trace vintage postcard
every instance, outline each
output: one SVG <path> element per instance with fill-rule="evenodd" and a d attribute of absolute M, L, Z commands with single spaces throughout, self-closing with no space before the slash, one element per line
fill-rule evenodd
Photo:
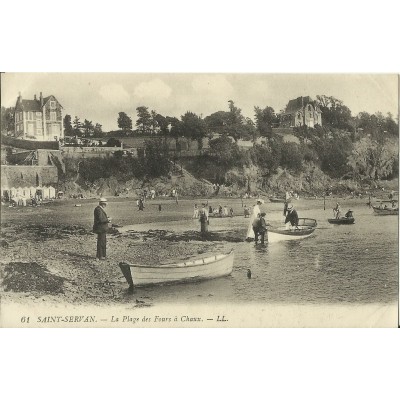
<path fill-rule="evenodd" d="M 1 78 L 1 206 L 0 327 L 183 327 L 187 328 L 230 327 L 398 327 L 399 290 L 398 212 L 399 188 L 399 75 L 390 74 L 144 74 L 124 73 L 2 73 Z"/>

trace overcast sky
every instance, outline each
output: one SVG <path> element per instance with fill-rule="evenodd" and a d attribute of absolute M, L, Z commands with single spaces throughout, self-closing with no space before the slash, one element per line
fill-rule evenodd
<path fill-rule="evenodd" d="M 228 100 L 233 100 L 238 107 L 242 109 L 244 116 L 254 118 L 254 106 L 272 106 L 277 113 L 293 98 L 309 95 L 314 98 L 320 94 L 331 95 L 343 101 L 351 110 L 354 116 L 361 111 L 372 113 L 379 111 L 398 115 L 398 75 L 328 75 L 313 75 L 235 74 L 169 74 L 85 73 L 81 74 L 73 73 L 44 74 L 38 73 L 7 73 L 2 75 L 1 96 L 2 105 L 7 107 L 14 106 L 19 92 L 24 99 L 33 99 L 34 94 L 42 92 L 44 97 L 53 94 L 62 104 L 65 113 L 85 119 L 101 123 L 104 130 L 117 129 L 118 112 L 124 111 L 132 118 L 134 124 L 136 119 L 136 107 L 144 105 L 164 115 L 180 117 L 187 111 L 192 111 L 204 117 L 216 111 L 228 109 Z"/>

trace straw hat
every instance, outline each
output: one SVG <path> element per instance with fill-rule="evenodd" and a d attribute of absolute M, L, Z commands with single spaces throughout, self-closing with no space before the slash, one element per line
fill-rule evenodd
<path fill-rule="evenodd" d="M 99 203 L 107 203 L 107 199 L 103 197 L 99 199 Z"/>
<path fill-rule="evenodd" d="M 289 209 L 289 211 L 293 209 L 293 205 L 292 204 L 288 204 L 287 209 L 288 211 Z"/>
<path fill-rule="evenodd" d="M 260 199 L 256 199 L 258 200 L 255 202 L 262 204 L 264 204 L 264 200 Z"/>

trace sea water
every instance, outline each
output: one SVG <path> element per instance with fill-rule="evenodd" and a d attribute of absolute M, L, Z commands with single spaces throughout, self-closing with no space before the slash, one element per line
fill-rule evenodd
<path fill-rule="evenodd" d="M 283 241 L 263 246 L 245 242 L 225 244 L 226 250 L 233 247 L 235 254 L 233 271 L 230 276 L 202 282 L 144 288 L 138 288 L 138 294 L 148 295 L 155 303 L 162 302 L 184 303 L 189 302 L 213 303 L 240 302 L 307 304 L 349 304 L 392 303 L 397 301 L 398 291 L 398 216 L 376 216 L 369 207 L 359 205 L 352 207 L 356 222 L 352 225 L 330 225 L 326 219 L 332 218 L 332 210 L 308 207 L 299 211 L 299 216 L 318 219 L 318 227 L 312 236 L 296 241 Z M 278 222 L 281 217 L 281 211 L 274 211 L 266 216 Z M 235 225 L 235 221 L 227 219 L 227 228 Z M 248 270 L 252 271 L 249 279 Z M 244 223 L 240 218 L 240 226 Z M 213 219 L 209 227 L 212 229 Z M 242 228 L 244 235 L 246 229 Z"/>

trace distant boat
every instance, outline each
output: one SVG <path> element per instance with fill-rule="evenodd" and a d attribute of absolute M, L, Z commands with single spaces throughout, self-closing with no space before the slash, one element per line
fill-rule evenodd
<path fill-rule="evenodd" d="M 191 261 L 162 265 L 140 265 L 120 262 L 119 266 L 131 289 L 135 286 L 142 286 L 173 283 L 204 280 L 230 275 L 233 268 L 234 253 L 232 249 L 229 253 L 216 255 Z"/>
<path fill-rule="evenodd" d="M 277 203 L 284 203 L 285 201 L 285 199 L 284 198 L 270 197 L 269 200 L 270 202 Z"/>
<path fill-rule="evenodd" d="M 396 208 L 390 207 L 392 208 L 384 208 L 373 206 L 372 207 L 374 211 L 377 215 L 398 215 L 398 207 Z"/>
<path fill-rule="evenodd" d="M 298 240 L 306 238 L 312 235 L 318 225 L 315 219 L 307 218 L 299 218 L 299 222 L 297 227 L 292 229 L 288 229 L 284 226 L 275 228 L 273 227 L 268 229 L 268 243 L 272 243 L 280 241 L 294 240 Z"/>
<path fill-rule="evenodd" d="M 353 217 L 351 218 L 342 217 L 337 219 L 336 218 L 330 219 L 328 219 L 328 222 L 331 224 L 353 224 L 355 223 L 355 219 Z"/>

